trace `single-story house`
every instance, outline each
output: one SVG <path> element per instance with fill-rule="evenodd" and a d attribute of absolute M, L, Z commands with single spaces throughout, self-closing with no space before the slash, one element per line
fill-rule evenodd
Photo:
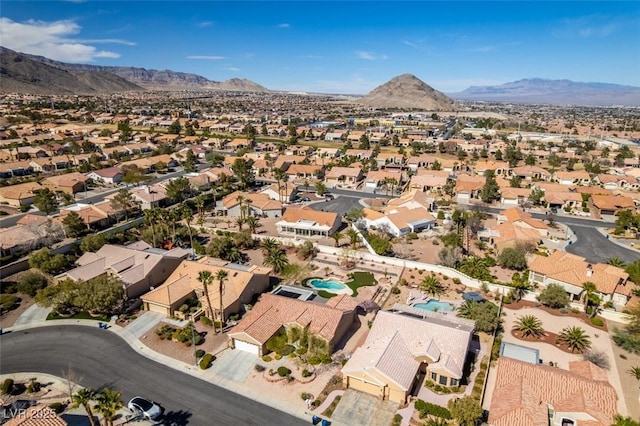
<path fill-rule="evenodd" d="M 169 251 L 153 248 L 144 242 L 140 241 L 126 246 L 106 244 L 95 253 L 91 252 L 85 253 L 74 263 L 78 266 L 56 277 L 59 281 L 68 278 L 74 281 L 80 280 L 85 281 L 107 274 L 120 278 L 122 281 L 128 298 L 138 297 L 164 282 L 187 256 L 187 252 L 180 248 L 176 248 Z"/>
<path fill-rule="evenodd" d="M 282 216 L 282 220 L 278 221 L 276 224 L 279 234 L 305 237 L 324 236 L 328 236 L 337 231 L 341 224 L 341 218 L 337 213 L 316 211 L 306 206 L 302 207 L 291 207 L 287 208 Z"/>
<path fill-rule="evenodd" d="M 48 188 L 55 192 L 60 192 L 72 195 L 86 190 L 86 184 L 91 179 L 81 173 L 75 172 L 71 173 L 47 177 L 41 183 L 43 186 Z"/>
<path fill-rule="evenodd" d="M 145 310 L 161 313 L 166 316 L 171 317 L 187 299 L 198 298 L 203 306 L 204 314 L 211 319 L 220 320 L 220 282 L 216 277 L 219 271 L 225 271 L 227 275 L 223 282 L 222 300 L 225 320 L 231 315 L 242 312 L 245 304 L 249 304 L 257 294 L 263 293 L 269 287 L 269 276 L 271 269 L 254 265 L 250 266 L 241 265 L 207 257 L 203 257 L 197 261 L 183 260 L 162 284 L 141 297 Z M 208 287 L 208 294 L 212 307 L 208 306 L 207 298 L 204 293 L 203 283 L 198 280 L 200 271 L 209 271 L 215 280 Z"/>
<path fill-rule="evenodd" d="M 585 258 L 561 251 L 556 251 L 547 257 L 535 255 L 529 266 L 529 282 L 534 285 L 539 285 L 545 287 L 551 284 L 560 284 L 569 294 L 570 298 L 575 301 L 580 300 L 583 294 L 583 283 L 592 282 L 596 287 L 597 292 L 604 302 L 611 301 L 618 306 L 626 305 L 632 294 L 632 286 L 628 280 L 629 276 L 623 269 L 607 264 L 587 262 Z"/>
<path fill-rule="evenodd" d="M 634 201 L 631 197 L 616 195 L 605 195 L 593 194 L 590 199 L 589 202 L 595 213 L 600 216 L 605 215 L 616 215 L 621 210 L 630 209 L 635 212 L 636 207 Z"/>
<path fill-rule="evenodd" d="M 297 188 L 295 184 L 285 185 L 282 181 L 279 186 L 277 182 L 264 187 L 259 192 L 268 196 L 272 200 L 276 200 L 281 202 L 285 202 L 289 203 L 295 201 L 297 194 Z"/>
<path fill-rule="evenodd" d="M 581 425 L 608 426 L 614 423 L 614 418 L 617 413 L 617 402 L 618 397 L 613 387 L 609 384 L 606 372 L 589 361 L 573 361 L 569 363 L 569 371 L 540 364 L 533 364 L 506 357 L 498 358 L 495 384 L 489 408 L 488 424 L 492 426 L 511 426 L 515 425 L 528 426 L 550 425 L 555 426 L 576 426 Z"/>
<path fill-rule="evenodd" d="M 259 193 L 253 193 L 236 191 L 222 198 L 220 209 L 228 216 L 235 217 L 244 216 L 243 209 L 246 209 L 246 215 L 272 218 L 276 218 L 282 216 L 282 202 L 271 199 L 267 194 Z"/>
<path fill-rule="evenodd" d="M 403 305 L 396 304 L 392 311 L 379 311 L 364 344 L 354 352 L 342 369 L 343 382 L 347 388 L 351 388 L 375 395 L 381 399 L 401 403 L 406 403 L 420 373 L 424 373 L 428 379 L 442 386 L 458 386 L 464 375 L 464 367 L 475 326 L 474 321 L 444 315 Z"/>
<path fill-rule="evenodd" d="M 33 204 L 37 192 L 42 188 L 41 185 L 36 182 L 29 182 L 20 184 L 2 187 L 0 187 L 0 203 L 5 203 L 14 207 L 19 207 L 23 205 L 29 205 Z"/>
<path fill-rule="evenodd" d="M 228 334 L 233 348 L 263 356 L 266 352 L 266 344 L 269 339 L 283 330 L 287 332 L 293 328 L 298 328 L 301 332 L 306 329 L 308 334 L 322 338 L 331 349 L 335 346 L 349 329 L 354 320 L 355 310 L 342 310 L 318 303 L 294 299 L 269 293 L 262 295 L 258 301 L 244 317 Z"/>
<path fill-rule="evenodd" d="M 363 177 L 362 169 L 359 167 L 353 166 L 355 167 L 333 167 L 329 170 L 325 172 L 325 182 L 328 187 L 345 186 L 350 187 L 354 187 Z"/>
<path fill-rule="evenodd" d="M 93 171 L 87 174 L 87 177 L 91 179 L 95 182 L 101 182 L 109 184 L 117 184 L 121 182 L 124 175 L 123 171 L 118 167 L 110 167 Z"/>

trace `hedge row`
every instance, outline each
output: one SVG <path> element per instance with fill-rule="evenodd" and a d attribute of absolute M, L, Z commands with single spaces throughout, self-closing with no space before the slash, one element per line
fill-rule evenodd
<path fill-rule="evenodd" d="M 420 412 L 421 419 L 427 415 L 431 415 L 449 420 L 452 419 L 452 416 L 448 409 L 431 403 L 426 402 L 419 399 L 415 401 L 415 409 Z"/>

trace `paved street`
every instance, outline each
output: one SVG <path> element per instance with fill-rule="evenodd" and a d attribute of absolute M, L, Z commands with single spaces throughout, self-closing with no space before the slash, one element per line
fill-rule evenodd
<path fill-rule="evenodd" d="M 640 258 L 640 253 L 636 251 L 625 248 L 614 243 L 609 240 L 597 229 L 591 226 L 584 226 L 570 225 L 571 230 L 573 231 L 577 238 L 576 242 L 566 247 L 566 251 L 581 256 L 585 257 L 588 261 L 596 263 L 601 262 L 606 263 L 611 257 L 618 257 L 628 263 L 632 262 Z"/>
<path fill-rule="evenodd" d="M 217 386 L 150 360 L 131 349 L 127 343 L 116 335 L 93 327 L 65 325 L 61 326 L 51 326 L 11 332 L 0 337 L 0 362 L 3 374 L 22 372 L 42 372 L 59 376 L 70 367 L 81 376 L 81 385 L 96 388 L 107 385 L 121 391 L 125 401 L 136 395 L 141 395 L 155 400 L 166 409 L 163 424 L 170 425 L 301 425 L 307 422 Z"/>
<path fill-rule="evenodd" d="M 309 207 L 314 210 L 319 211 L 324 211 L 338 213 L 343 215 L 353 207 L 362 208 L 362 206 L 359 202 L 359 198 L 347 196 L 338 196 L 333 200 L 324 202 L 322 201 L 310 204 Z"/>

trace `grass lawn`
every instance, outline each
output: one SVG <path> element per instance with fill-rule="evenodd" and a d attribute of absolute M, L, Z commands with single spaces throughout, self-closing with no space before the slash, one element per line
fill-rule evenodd
<path fill-rule="evenodd" d="M 349 274 L 351 280 L 345 283 L 353 292 L 353 296 L 356 296 L 358 293 L 358 288 L 368 286 L 372 286 L 377 284 L 373 274 L 369 272 L 353 272 Z"/>
<path fill-rule="evenodd" d="M 47 320 L 70 319 L 84 319 L 100 321 L 107 322 L 111 319 L 104 315 L 93 316 L 85 311 L 83 311 L 73 316 L 68 317 L 62 316 L 57 313 L 52 312 L 47 316 Z"/>

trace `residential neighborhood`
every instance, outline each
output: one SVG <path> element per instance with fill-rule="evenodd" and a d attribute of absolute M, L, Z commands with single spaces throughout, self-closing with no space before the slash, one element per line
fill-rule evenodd
<path fill-rule="evenodd" d="M 564 107 L 540 108 L 535 116 L 521 106 L 466 103 L 464 111 L 386 111 L 340 105 L 333 115 L 331 99 L 309 97 L 309 105 L 287 94 L 238 94 L 236 101 L 248 105 L 242 113 L 228 106 L 223 95 L 215 94 L 206 100 L 188 99 L 194 108 L 150 114 L 139 99 L 124 94 L 113 97 L 110 111 L 82 108 L 83 99 L 55 98 L 52 107 L 39 107 L 40 120 L 21 119 L 26 105 L 35 105 L 39 97 L 3 95 L 0 107 L 0 237 L 3 343 L 29 329 L 58 329 L 60 345 L 81 326 L 87 340 L 107 335 L 127 342 L 113 351 L 130 350 L 184 376 L 169 393 L 200 379 L 198 386 L 217 386 L 215 392 L 245 398 L 307 423 L 314 417 L 336 425 L 613 425 L 620 418 L 640 418 L 638 330 L 640 314 L 640 129 L 619 129 L 622 119 L 609 110 L 607 131 L 595 138 L 589 128 L 596 124 L 592 110 L 576 108 L 570 124 Z M 71 424 L 67 416 L 93 416 L 72 405 L 78 395 L 64 396 L 64 379 L 53 380 L 51 388 L 57 399 L 36 398 L 25 414 L 33 417 L 55 405 L 58 424 Z M 13 384 L 1 397 L 4 405 L 26 398 Z M 149 93 L 143 102 L 161 104 L 166 95 L 180 101 L 186 94 Z M 0 379 L 29 382 L 3 369 Z M 525 131 L 520 123 L 525 113 L 536 125 Z M 135 418 L 122 406 L 119 425 Z M 169 397 L 155 402 L 178 409 Z M 276 99 L 283 109 L 264 111 Z"/>

